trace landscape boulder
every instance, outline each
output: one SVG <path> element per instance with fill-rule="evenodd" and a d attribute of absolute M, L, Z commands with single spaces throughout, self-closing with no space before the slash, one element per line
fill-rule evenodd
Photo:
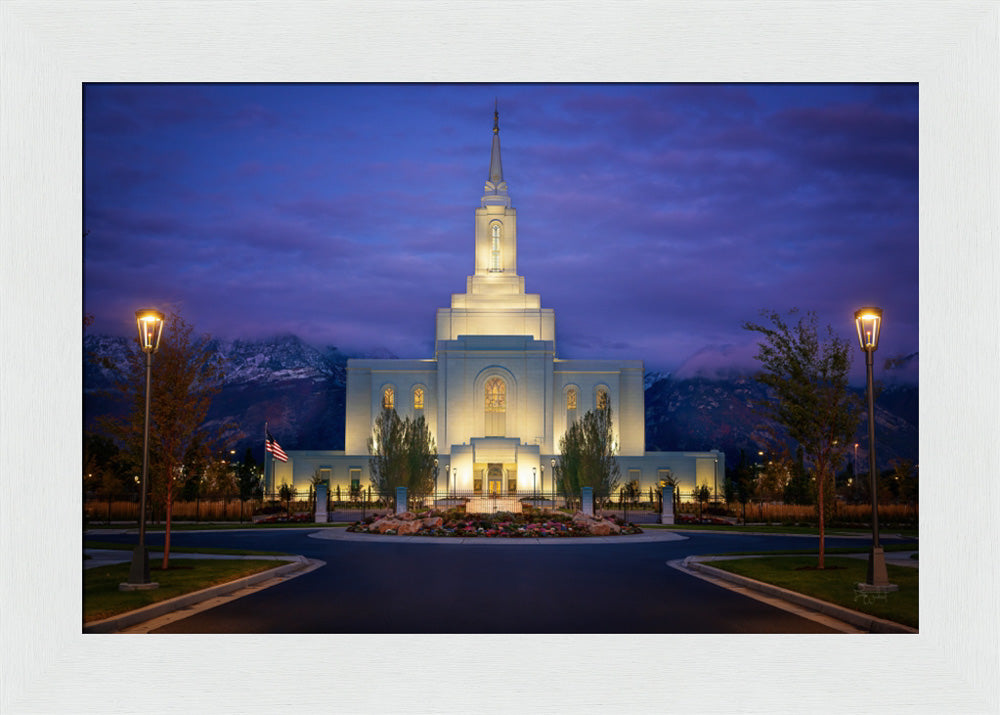
<path fill-rule="evenodd" d="M 597 516 L 590 516 L 578 511 L 572 518 L 574 525 L 586 529 L 591 535 L 600 536 L 616 535 L 621 533 L 621 529 L 618 525 L 611 521 Z"/>

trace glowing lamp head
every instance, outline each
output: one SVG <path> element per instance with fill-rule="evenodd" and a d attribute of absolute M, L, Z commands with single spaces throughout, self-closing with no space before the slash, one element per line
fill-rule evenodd
<path fill-rule="evenodd" d="M 139 337 L 139 343 L 143 352 L 148 353 L 155 353 L 158 349 L 164 323 L 164 314 L 158 310 L 152 309 L 143 309 L 136 311 L 136 315 Z"/>
<path fill-rule="evenodd" d="M 877 349 L 878 345 L 882 316 L 882 309 L 875 307 L 865 307 L 855 312 L 855 320 L 860 346 L 863 351 L 869 351 L 873 352 Z"/>

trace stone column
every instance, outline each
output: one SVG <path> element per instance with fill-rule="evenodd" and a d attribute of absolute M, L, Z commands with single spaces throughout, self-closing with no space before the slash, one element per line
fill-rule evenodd
<path fill-rule="evenodd" d="M 674 524 L 673 495 L 674 487 L 671 485 L 666 485 L 661 489 L 662 503 L 662 510 L 660 520 L 660 524 Z"/>
<path fill-rule="evenodd" d="M 583 514 L 590 516 L 594 516 L 593 491 L 592 487 L 583 487 L 581 491 L 582 508 Z"/>
<path fill-rule="evenodd" d="M 324 523 L 328 521 L 327 504 L 328 484 L 324 482 L 317 485 L 315 489 L 315 522 L 320 523 Z"/>
<path fill-rule="evenodd" d="M 407 487 L 396 487 L 396 514 L 401 514 L 407 511 Z"/>

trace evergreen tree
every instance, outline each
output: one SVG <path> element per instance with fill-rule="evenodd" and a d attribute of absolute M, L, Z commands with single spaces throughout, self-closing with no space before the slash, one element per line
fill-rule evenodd
<path fill-rule="evenodd" d="M 744 525 L 746 522 L 746 505 L 753 497 L 756 492 L 757 471 L 747 459 L 745 450 L 741 449 L 737 466 L 735 472 L 735 496 L 742 506 Z"/>
<path fill-rule="evenodd" d="M 237 483 L 240 499 L 244 501 L 252 498 L 261 491 L 262 487 L 261 482 L 261 476 L 258 470 L 258 466 L 253 456 L 253 450 L 247 447 L 243 459 L 239 464 L 237 470 Z"/>
<path fill-rule="evenodd" d="M 560 462 L 557 469 L 563 491 L 567 498 L 574 499 L 580 497 L 582 487 L 592 487 L 595 501 L 608 499 L 617 487 L 620 479 L 620 470 L 614 455 L 615 447 L 611 407 L 606 407 L 589 411 L 580 419 L 573 423 L 560 440 Z"/>
<path fill-rule="evenodd" d="M 372 435 L 368 441 L 370 475 L 371 483 L 378 495 L 389 500 L 394 498 L 396 487 L 407 486 L 408 496 L 421 497 L 433 492 L 435 486 L 436 470 L 434 462 L 436 455 L 436 446 L 423 417 L 400 419 L 394 408 L 386 408 L 376 417 Z"/>

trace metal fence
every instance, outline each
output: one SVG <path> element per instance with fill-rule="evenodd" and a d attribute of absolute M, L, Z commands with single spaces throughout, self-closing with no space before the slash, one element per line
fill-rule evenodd
<path fill-rule="evenodd" d="M 567 498 L 562 492 L 540 491 L 490 491 L 437 490 L 423 495 L 408 494 L 407 510 L 417 512 L 434 509 L 440 511 L 454 510 L 469 514 L 490 514 L 504 512 L 518 514 L 547 509 L 577 509 L 581 507 L 579 498 Z M 339 501 L 333 499 L 327 504 L 330 521 L 351 521 L 362 520 L 375 511 L 396 510 L 395 495 L 370 495 L 366 491 L 356 499 Z M 658 521 L 661 505 L 658 499 L 652 502 L 647 500 L 611 498 L 596 501 L 594 507 L 597 514 L 604 516 L 613 516 L 636 523 L 653 523 Z"/>
<path fill-rule="evenodd" d="M 280 491 L 256 495 L 254 499 L 241 500 L 237 497 L 190 500 L 175 500 L 172 510 L 172 521 L 194 523 L 217 521 L 249 523 L 267 521 L 314 521 L 315 499 L 312 490 L 300 490 L 285 500 Z M 408 494 L 407 510 L 418 512 L 434 509 L 440 511 L 454 510 L 470 514 L 491 514 L 501 512 L 520 514 L 536 509 L 581 509 L 579 498 L 567 498 L 562 492 L 542 491 L 437 490 L 423 495 Z M 381 495 L 369 487 L 352 491 L 334 489 L 328 492 L 326 508 L 329 522 L 351 522 L 363 520 L 375 512 L 383 513 L 396 509 L 395 494 Z M 618 494 L 608 499 L 595 499 L 595 513 L 604 516 L 615 516 L 627 522 L 652 523 L 657 521 L 661 510 L 658 494 L 654 492 L 655 501 L 650 501 L 645 494 L 627 499 Z M 88 522 L 93 525 L 116 522 L 137 522 L 139 514 L 138 497 L 104 499 L 85 494 L 84 506 Z M 146 510 L 151 524 L 163 521 L 163 506 L 151 499 Z"/>

